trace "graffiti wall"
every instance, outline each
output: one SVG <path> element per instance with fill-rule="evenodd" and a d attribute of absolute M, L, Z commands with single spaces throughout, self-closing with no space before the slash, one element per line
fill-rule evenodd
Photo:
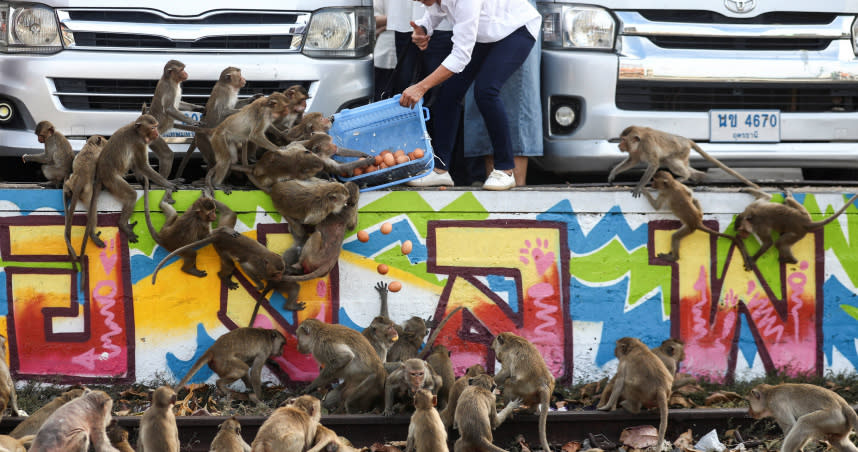
<path fill-rule="evenodd" d="M 155 268 L 168 253 L 156 245 L 146 230 L 141 199 L 132 218 L 141 240 L 131 244 L 116 227 L 117 205 L 107 194 L 100 203 L 99 232 L 107 247 L 88 246 L 79 272 L 72 268 L 64 242 L 61 193 L 56 190 L 0 190 L 0 284 L 0 331 L 8 337 L 8 357 L 14 378 L 66 382 L 97 382 L 177 380 L 220 334 L 241 326 L 276 328 L 289 338 L 285 352 L 266 371 L 265 379 L 287 383 L 310 381 L 319 369 L 313 358 L 297 352 L 293 333 L 303 319 L 311 317 L 361 330 L 379 312 L 378 282 L 400 282 L 403 289 L 389 294 L 391 318 L 400 323 L 412 316 L 439 319 L 458 308 L 437 339 L 451 350 L 458 373 L 477 362 L 496 367 L 489 345 L 494 334 L 509 330 L 534 342 L 555 375 L 564 381 L 584 382 L 614 371 L 613 342 L 623 336 L 637 336 L 653 347 L 669 336 L 685 340 L 687 358 L 681 370 L 714 380 L 747 379 L 771 371 L 816 375 L 826 372 L 853 372 L 858 364 L 858 290 L 854 287 L 858 276 L 858 210 L 851 205 L 844 215 L 793 245 L 798 264 L 781 264 L 774 248 L 763 254 L 753 270 L 746 270 L 734 242 L 698 231 L 680 241 L 680 259 L 674 263 L 658 256 L 671 248 L 671 236 L 680 225 L 668 212 L 655 212 L 643 198 L 633 198 L 628 191 L 383 191 L 362 193 L 358 227 L 347 234 L 338 265 L 327 277 L 302 283 L 298 299 L 306 304 L 304 311 L 286 311 L 282 293 L 262 294 L 240 271 L 232 277 L 239 287 L 231 290 L 216 276 L 221 262 L 211 246 L 200 248 L 197 263 L 209 276 L 197 277 L 181 272 L 181 261 L 171 258 L 152 281 Z M 217 197 L 238 212 L 237 230 L 279 253 L 291 246 L 292 237 L 264 192 L 238 191 Z M 732 192 L 697 192 L 709 228 L 733 234 L 735 216 L 753 199 L 749 195 Z M 849 193 L 815 192 L 794 195 L 817 220 L 842 207 Z M 84 212 L 77 212 L 72 230 L 72 243 L 79 250 L 84 228 Z M 175 195 L 179 212 L 188 207 L 200 192 L 185 190 Z M 759 240 L 753 236 L 744 242 L 752 254 L 759 249 Z M 206 367 L 191 381 L 206 381 L 212 374 Z M 156 210 L 151 220 L 160 228 L 164 217 Z M 400 245 L 408 240 L 413 248 L 405 255 Z M 379 263 L 390 268 L 386 275 L 378 272 Z M 369 239 L 358 240 L 357 231 L 365 231 Z"/>

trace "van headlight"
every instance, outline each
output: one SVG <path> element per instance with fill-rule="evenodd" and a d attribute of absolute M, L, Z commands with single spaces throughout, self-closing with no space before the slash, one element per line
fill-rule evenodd
<path fill-rule="evenodd" d="M 609 11 L 603 8 L 582 5 L 545 3 L 539 5 L 539 9 L 543 16 L 543 48 L 552 48 L 597 49 L 608 50 L 613 49 L 616 36 L 616 21 Z"/>
<path fill-rule="evenodd" d="M 56 53 L 63 49 L 60 39 L 60 29 L 57 17 L 54 10 L 44 5 L 29 3 L 12 3 L 0 2 L 0 52 L 15 53 Z"/>
<path fill-rule="evenodd" d="M 858 17 L 852 22 L 851 33 L 851 38 L 853 49 L 854 54 L 858 55 Z"/>
<path fill-rule="evenodd" d="M 355 8 L 326 8 L 315 11 L 310 20 L 304 40 L 303 54 L 313 57 L 336 57 L 349 58 L 362 57 L 370 54 L 372 50 L 374 37 L 374 18 L 372 8 L 368 7 L 359 7 Z"/>

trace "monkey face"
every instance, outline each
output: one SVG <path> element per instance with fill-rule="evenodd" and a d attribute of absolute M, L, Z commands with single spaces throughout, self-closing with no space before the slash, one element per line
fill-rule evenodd
<path fill-rule="evenodd" d="M 752 418 L 760 419 L 771 415 L 767 407 L 766 395 L 764 387 L 768 385 L 759 385 L 752 389 L 747 399 L 749 403 L 748 413 Z"/>
<path fill-rule="evenodd" d="M 413 393 L 417 392 L 421 388 L 424 383 L 425 379 L 425 368 L 418 369 L 408 369 L 409 392 Z"/>

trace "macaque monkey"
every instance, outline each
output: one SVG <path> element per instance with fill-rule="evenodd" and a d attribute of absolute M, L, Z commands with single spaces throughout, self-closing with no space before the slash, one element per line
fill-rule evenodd
<path fill-rule="evenodd" d="M 367 340 L 360 333 L 345 326 L 336 324 L 326 324 L 314 318 L 309 318 L 301 322 L 296 332 L 298 352 L 305 354 L 312 353 L 313 357 L 322 367 L 319 376 L 304 389 L 303 393 L 309 393 L 342 378 L 342 383 L 326 394 L 325 407 L 330 411 L 343 411 L 350 413 L 361 411 L 368 411 L 380 405 L 383 399 L 383 387 L 387 376 L 381 361 Z"/>
<path fill-rule="evenodd" d="M 441 379 L 442 383 L 440 387 L 437 391 L 438 398 L 437 405 L 439 409 L 444 409 L 447 405 L 451 389 L 455 382 L 455 374 L 451 359 L 451 352 L 443 345 L 436 345 L 425 360 L 429 365 Z"/>
<path fill-rule="evenodd" d="M 299 121 L 301 120 L 306 109 L 306 101 L 309 97 L 307 90 L 302 85 L 292 85 L 281 93 L 289 99 L 290 108 L 288 113 L 272 121 L 271 127 L 267 132 L 272 141 L 282 145 L 289 144 L 286 140 L 288 131 Z"/>
<path fill-rule="evenodd" d="M 359 192 L 357 185 L 352 182 L 347 182 L 344 186 L 348 193 L 345 206 L 336 213 L 331 213 L 315 226 L 315 229 L 305 241 L 296 239 L 295 243 L 285 251 L 283 256 L 286 266 L 286 271 L 293 274 L 282 275 L 273 286 L 287 298 L 287 303 L 295 303 L 299 290 L 298 282 L 319 278 L 329 274 L 338 262 L 346 230 L 354 229 L 357 223 Z M 296 233 L 292 226 L 296 224 L 290 221 L 290 227 L 294 237 Z M 334 200 L 325 198 L 329 202 L 333 204 Z"/>
<path fill-rule="evenodd" d="M 235 271 L 235 261 L 239 265 L 255 286 L 257 290 L 267 292 L 268 286 L 280 280 L 285 270 L 285 265 L 282 257 L 271 251 L 258 241 L 239 233 L 227 226 L 220 226 L 211 232 L 206 238 L 190 243 L 175 250 L 165 257 L 156 267 L 152 277 L 152 283 L 155 283 L 157 274 L 161 267 L 172 257 L 183 253 L 190 249 L 211 243 L 221 260 L 221 268 L 218 275 L 222 282 L 231 290 L 237 289 L 239 285 L 231 279 Z M 287 305 L 287 309 L 299 310 L 304 308 L 297 303 Z"/>
<path fill-rule="evenodd" d="M 10 371 L 6 359 L 6 337 L 0 334 L 0 419 L 5 413 L 7 408 L 11 407 L 14 415 L 18 416 L 17 394 L 14 382 L 11 377 Z"/>
<path fill-rule="evenodd" d="M 42 165 L 41 169 L 48 182 L 46 185 L 51 185 L 57 188 L 62 187 L 64 182 L 72 171 L 72 163 L 74 158 L 74 154 L 70 142 L 62 133 L 55 129 L 54 125 L 49 121 L 42 121 L 37 124 L 35 130 L 39 143 L 44 144 L 45 151 L 41 154 L 24 154 L 22 158 L 24 162 L 36 162 Z"/>
<path fill-rule="evenodd" d="M 286 135 L 286 139 L 288 143 L 305 140 L 309 139 L 313 134 L 319 132 L 328 133 L 332 125 L 331 117 L 326 117 L 318 112 L 312 112 L 303 115 L 299 123 L 290 128 Z"/>
<path fill-rule="evenodd" d="M 551 372 L 548 368 L 541 354 L 531 342 L 510 332 L 505 332 L 497 335 L 493 340 L 491 346 L 495 353 L 497 360 L 502 364 L 502 368 L 495 376 L 495 382 L 499 385 L 503 385 L 504 396 L 507 400 L 520 399 L 533 411 L 538 407 L 540 412 L 539 425 L 539 432 L 543 450 L 551 450 L 547 440 L 546 425 L 551 396 L 555 386 L 555 380 Z"/>
<path fill-rule="evenodd" d="M 766 384 L 761 384 L 752 389 L 748 397 L 749 405 L 748 415 L 755 418 L 773 417 L 785 435 L 780 452 L 799 452 L 807 442 L 813 439 L 825 439 L 834 450 L 854 452 L 858 450 L 849 438 L 851 431 L 858 428 L 858 416 L 848 403 L 838 394 L 828 389 L 810 384 L 786 383 L 774 386 Z"/>
<path fill-rule="evenodd" d="M 425 320 L 417 316 L 411 316 L 403 325 L 399 340 L 391 347 L 387 355 L 387 361 L 393 362 L 400 361 L 404 361 L 410 358 L 416 358 L 428 330 Z"/>
<path fill-rule="evenodd" d="M 29 435 L 20 439 L 18 439 L 8 435 L 0 435 L 0 451 L 9 452 L 27 452 L 27 448 L 31 445 L 36 435 Z"/>
<path fill-rule="evenodd" d="M 161 386 L 154 391 L 150 407 L 146 409 L 141 419 L 137 444 L 137 448 L 142 452 L 179 452 L 180 445 L 175 416 L 173 412 L 173 406 L 177 399 L 175 390 L 168 386 Z"/>
<path fill-rule="evenodd" d="M 245 442 L 241 435 L 241 426 L 235 416 L 232 416 L 218 426 L 218 432 L 210 446 L 209 452 L 251 452 L 251 446 Z"/>
<path fill-rule="evenodd" d="M 329 175 L 342 174 L 352 174 L 354 169 L 369 166 L 375 161 L 368 157 L 353 161 L 340 163 L 328 156 L 318 154 L 309 147 L 305 147 L 304 142 L 297 142 L 280 149 L 263 154 L 252 167 L 232 165 L 231 169 L 247 173 L 251 182 L 261 190 L 270 193 L 272 185 L 278 182 L 292 179 L 303 180 L 309 179 L 323 172 Z M 329 143 L 335 150 L 336 145 Z M 329 139 L 328 135 L 320 135 Z"/>
<path fill-rule="evenodd" d="M 87 208 L 91 201 L 95 175 L 96 163 L 103 147 L 107 143 L 107 139 L 99 135 L 89 136 L 81 151 L 74 157 L 71 174 L 63 184 L 63 194 L 65 225 L 64 236 L 69 254 L 76 271 L 78 258 L 74 249 L 71 244 L 71 230 L 74 214 L 78 201 L 82 202 Z"/>
<path fill-rule="evenodd" d="M 29 435 L 35 435 L 47 419 L 58 409 L 67 403 L 79 397 L 84 394 L 84 389 L 78 388 L 74 388 L 64 392 L 36 411 L 27 417 L 12 430 L 8 435 L 15 438 L 22 439 Z"/>
<path fill-rule="evenodd" d="M 638 197 L 646 185 L 660 167 L 666 167 L 679 176 L 680 180 L 690 179 L 696 182 L 701 180 L 705 177 L 705 173 L 691 168 L 689 162 L 690 152 L 692 148 L 707 160 L 751 187 L 759 189 L 757 185 L 727 166 L 704 151 L 693 141 L 687 138 L 647 127 L 635 126 L 629 126 L 621 132 L 619 147 L 621 151 L 629 154 L 627 158 L 612 169 L 608 178 L 609 184 L 620 173 L 632 168 L 640 162 L 646 163 L 647 167 L 642 178 L 632 192 L 634 197 Z"/>
<path fill-rule="evenodd" d="M 620 403 L 624 408 L 633 414 L 637 414 L 643 406 L 657 405 L 660 413 L 659 436 L 657 450 L 661 450 L 668 421 L 668 402 L 671 392 L 673 377 L 657 355 L 638 339 L 630 337 L 624 337 L 616 341 L 615 355 L 619 360 L 615 383 L 608 402 L 597 407 L 598 410 L 615 410 L 621 397 L 625 399 Z"/>
<path fill-rule="evenodd" d="M 218 221 L 218 212 L 222 216 L 218 225 L 234 228 L 237 218 L 236 213 L 223 203 L 203 194 L 180 216 L 172 205 L 162 199 L 159 206 L 166 218 L 160 232 L 156 231 L 151 221 L 149 205 L 149 181 L 144 179 L 144 207 L 146 223 L 152 237 L 159 246 L 171 252 L 187 244 L 204 239 L 210 235 L 212 222 Z M 189 249 L 180 254 L 183 260 L 182 271 L 191 275 L 204 278 L 208 273 L 197 268 L 196 264 L 197 250 Z"/>
<path fill-rule="evenodd" d="M 314 446 L 306 452 L 359 452 L 348 441 L 343 438 L 338 436 L 334 431 L 320 424 L 318 424 L 314 440 Z"/>
<path fill-rule="evenodd" d="M 181 101 L 182 91 L 181 83 L 188 79 L 188 74 L 185 70 L 185 64 L 176 60 L 170 60 L 165 65 L 161 76 L 156 86 L 151 103 L 145 112 L 153 116 L 158 123 L 158 129 L 159 135 L 163 135 L 174 127 L 174 120 L 190 124 L 197 127 L 203 125 L 182 114 L 181 110 L 203 112 L 204 107 Z M 165 179 L 169 178 L 173 160 L 173 153 L 164 139 L 159 136 L 148 145 L 159 160 L 159 173 Z"/>
<path fill-rule="evenodd" d="M 458 378 L 452 386 L 450 391 L 448 403 L 440 413 L 441 418 L 444 425 L 445 429 L 449 430 L 453 424 L 454 414 L 461 394 L 465 388 L 469 386 L 470 379 L 479 375 L 486 374 L 485 368 L 481 364 L 476 364 L 469 367 L 464 375 Z"/>
<path fill-rule="evenodd" d="M 246 79 L 242 76 L 240 68 L 230 66 L 224 69 L 221 73 L 211 92 L 200 121 L 208 127 L 213 129 L 231 114 L 235 113 L 241 108 L 262 95 L 257 95 L 239 101 L 238 96 L 240 89 L 246 85 Z M 195 148 L 199 149 L 204 161 L 209 167 L 214 164 L 214 156 L 209 135 L 205 133 L 196 134 L 177 170 L 176 177 L 180 178 Z"/>
<path fill-rule="evenodd" d="M 290 231 L 299 249 L 307 241 L 308 234 L 305 229 L 304 225 L 317 225 L 327 218 L 332 214 L 338 214 L 349 205 L 353 196 L 355 205 L 360 193 L 353 194 L 349 185 L 315 178 L 305 180 L 289 180 L 275 183 L 271 188 L 270 195 L 275 208 L 288 222 L 290 226 Z"/>
<path fill-rule="evenodd" d="M 296 143 L 299 143 L 319 157 L 325 162 L 325 170 L 332 175 L 343 173 L 351 174 L 354 169 L 364 167 L 374 163 L 374 157 L 364 152 L 337 146 L 333 141 L 332 137 L 326 133 L 313 133 L 309 139 Z M 340 163 L 332 158 L 335 155 L 350 157 L 357 157 L 361 160 Z"/>
<path fill-rule="evenodd" d="M 133 122 L 122 127 L 115 132 L 104 146 L 97 160 L 94 187 L 87 218 L 87 225 L 81 250 L 81 255 L 85 255 L 85 247 L 88 237 L 99 247 L 104 248 L 105 244 L 95 233 L 97 221 L 97 198 L 104 186 L 122 205 L 117 227 L 127 236 L 129 242 L 136 243 L 139 237 L 132 231 L 135 224 L 130 224 L 129 220 L 133 212 L 137 197 L 136 190 L 123 178 L 130 169 L 138 176 L 149 178 L 165 188 L 169 192 L 175 188 L 174 184 L 153 170 L 149 164 L 147 147 L 151 142 L 159 137 L 158 122 L 150 115 L 142 115 Z"/>
<path fill-rule="evenodd" d="M 399 367 L 388 375 L 385 382 L 385 406 L 383 416 L 391 416 L 395 412 L 402 411 L 406 405 L 398 402 L 406 399 L 411 404 L 410 398 L 420 389 L 427 389 L 434 395 L 442 384 L 442 380 L 425 361 L 417 358 L 412 358 L 401 363 Z"/>
<path fill-rule="evenodd" d="M 229 172 L 231 165 L 238 162 L 238 152 L 240 148 L 244 149 L 242 163 L 247 166 L 247 149 L 242 147 L 249 141 L 267 150 L 276 150 L 277 146 L 266 138 L 265 132 L 274 120 L 290 113 L 291 107 L 289 98 L 279 93 L 274 93 L 267 97 L 257 99 L 234 114 L 229 116 L 214 129 L 210 138 L 215 162 L 208 171 L 206 177 L 206 183 L 212 197 L 216 186 L 221 186 Z M 226 194 L 231 191 L 225 188 Z"/>
<path fill-rule="evenodd" d="M 320 401 L 315 396 L 303 395 L 297 398 L 287 401 L 287 405 L 276 409 L 263 423 L 251 445 L 253 452 L 303 452 L 312 447 L 321 415 Z"/>
<path fill-rule="evenodd" d="M 654 198 L 646 189 L 642 191 L 654 209 L 659 210 L 666 202 L 672 213 L 681 221 L 682 226 L 671 235 L 671 251 L 667 253 L 659 253 L 657 257 L 674 262 L 679 260 L 679 246 L 681 239 L 691 234 L 698 229 L 720 237 L 726 238 L 734 242 L 742 255 L 747 270 L 749 262 L 745 248 L 736 237 L 713 230 L 703 224 L 703 209 L 689 188 L 677 180 L 668 171 L 658 171 L 653 178 L 653 187 L 658 190 L 658 198 Z"/>
<path fill-rule="evenodd" d="M 668 371 L 675 378 L 671 388 L 676 388 L 696 381 L 693 377 L 676 380 L 676 372 L 678 371 L 679 363 L 685 359 L 684 348 L 684 342 L 678 339 L 670 338 L 665 340 L 657 347 L 649 349 L 662 361 Z M 598 405 L 601 406 L 606 404 L 612 392 L 617 377 L 615 374 L 608 382 L 602 392 L 600 398 Z"/>
<path fill-rule="evenodd" d="M 415 411 L 410 418 L 405 452 L 448 452 L 447 441 L 447 432 L 435 407 L 438 398 L 426 389 L 420 389 L 413 395 Z"/>
<path fill-rule="evenodd" d="M 113 419 L 106 428 L 106 432 L 111 445 L 121 452 L 135 452 L 134 448 L 130 445 L 129 438 L 129 434 L 128 430 L 118 425 L 116 419 Z"/>
<path fill-rule="evenodd" d="M 743 240 L 752 234 L 756 233 L 762 242 L 762 246 L 750 259 L 750 264 L 755 264 L 758 258 L 774 245 L 779 253 L 779 262 L 793 264 L 798 262 L 791 250 L 792 245 L 799 241 L 808 233 L 822 228 L 840 215 L 858 198 L 858 194 L 853 195 L 839 210 L 832 215 L 820 221 L 813 221 L 808 211 L 787 192 L 783 204 L 770 202 L 771 195 L 761 191 L 748 189 L 756 198 L 735 219 L 737 237 Z M 780 235 L 777 240 L 773 240 L 771 232 L 776 232 Z"/>
<path fill-rule="evenodd" d="M 94 391 L 86 390 L 84 394 L 60 407 L 49 416 L 39 430 L 29 450 L 33 452 L 87 452 L 91 444 L 95 452 L 118 452 L 110 443 L 106 433 L 106 428 L 112 419 L 111 413 L 113 402 L 109 395 L 103 391 L 98 390 Z"/>
<path fill-rule="evenodd" d="M 455 441 L 454 451 L 465 451 L 474 450 L 500 452 L 504 452 L 504 450 L 492 444 L 493 438 L 492 431 L 505 421 L 520 404 L 520 400 L 510 401 L 499 414 L 496 410 L 496 399 L 494 393 L 496 386 L 492 377 L 486 374 L 469 378 L 468 385 L 460 394 L 454 416 L 453 428 L 459 430 L 461 437 Z"/>
<path fill-rule="evenodd" d="M 369 341 L 383 363 L 387 363 L 387 358 L 388 352 L 393 344 L 399 340 L 399 333 L 398 328 L 394 322 L 389 318 L 387 284 L 383 282 L 378 282 L 375 287 L 380 296 L 380 314 L 373 319 L 368 327 L 364 328 L 361 334 Z"/>
<path fill-rule="evenodd" d="M 259 404 L 262 393 L 261 378 L 262 368 L 268 359 L 282 355 L 286 339 L 280 331 L 261 328 L 241 327 L 230 331 L 219 337 L 193 365 L 188 372 L 174 388 L 177 391 L 186 384 L 195 373 L 206 364 L 218 375 L 216 385 L 220 393 L 230 397 L 236 393 L 226 386 L 241 378 L 247 388 L 253 388 L 249 399 Z"/>

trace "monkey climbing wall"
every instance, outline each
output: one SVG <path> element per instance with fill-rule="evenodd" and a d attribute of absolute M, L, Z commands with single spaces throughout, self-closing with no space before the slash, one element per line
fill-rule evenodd
<path fill-rule="evenodd" d="M 180 272 L 180 261 L 169 261 L 152 284 L 154 267 L 168 254 L 154 243 L 145 227 L 141 198 L 133 218 L 140 241 L 130 244 L 116 227 L 118 205 L 106 194 L 100 203 L 99 230 L 107 248 L 88 246 L 81 272 L 73 272 L 62 236 L 63 224 L 60 190 L 0 190 L 0 283 L 0 332 L 8 336 L 8 357 L 14 378 L 62 382 L 99 382 L 177 380 L 218 336 L 231 329 L 250 325 L 281 330 L 289 340 L 284 354 L 266 369 L 265 379 L 287 383 L 310 381 L 319 369 L 311 357 L 297 353 L 293 332 L 302 319 L 312 317 L 361 330 L 379 311 L 376 283 L 400 281 L 403 289 L 389 294 L 391 318 L 399 323 L 414 315 L 439 319 L 460 306 L 437 339 L 449 348 L 458 373 L 473 363 L 496 366 L 489 346 L 493 335 L 508 330 L 533 341 L 558 379 L 580 382 L 599 378 L 615 370 L 614 341 L 623 336 L 637 336 L 652 347 L 671 335 L 685 341 L 687 357 L 680 370 L 715 380 L 748 379 L 770 371 L 817 375 L 827 371 L 854 372 L 858 363 L 858 289 L 858 210 L 853 206 L 822 230 L 809 234 L 792 248 L 799 264 L 780 265 L 774 248 L 763 255 L 754 271 L 746 271 L 733 242 L 699 231 L 682 240 L 677 264 L 656 257 L 670 249 L 670 236 L 680 225 L 669 212 L 655 212 L 643 198 L 633 198 L 628 191 L 517 190 L 509 192 L 463 191 L 379 191 L 362 193 L 358 227 L 347 234 L 338 265 L 327 277 L 302 283 L 299 298 L 308 307 L 299 313 L 283 309 L 284 297 L 277 293 L 263 297 L 243 274 L 233 276 L 240 288 L 230 291 L 216 276 L 221 263 L 210 245 L 199 250 L 198 267 L 209 273 L 202 279 Z M 291 235 L 264 192 L 237 191 L 217 197 L 239 213 L 236 229 L 279 253 L 291 245 Z M 732 235 L 734 218 L 753 198 L 733 192 L 697 192 L 709 227 Z M 817 220 L 837 211 L 851 193 L 829 192 L 797 193 L 796 197 Z M 188 190 L 175 194 L 177 210 L 186 209 L 200 193 Z M 85 219 L 82 210 L 75 219 L 72 242 L 79 248 Z M 756 237 L 745 240 L 751 254 L 760 247 Z M 213 374 L 205 367 L 192 381 L 204 381 Z M 412 252 L 403 255 L 400 244 L 411 240 Z M 153 221 L 159 228 L 164 217 L 154 212 Z M 379 263 L 389 266 L 386 275 L 376 271 Z M 357 240 L 357 231 L 366 231 L 369 240 Z"/>

